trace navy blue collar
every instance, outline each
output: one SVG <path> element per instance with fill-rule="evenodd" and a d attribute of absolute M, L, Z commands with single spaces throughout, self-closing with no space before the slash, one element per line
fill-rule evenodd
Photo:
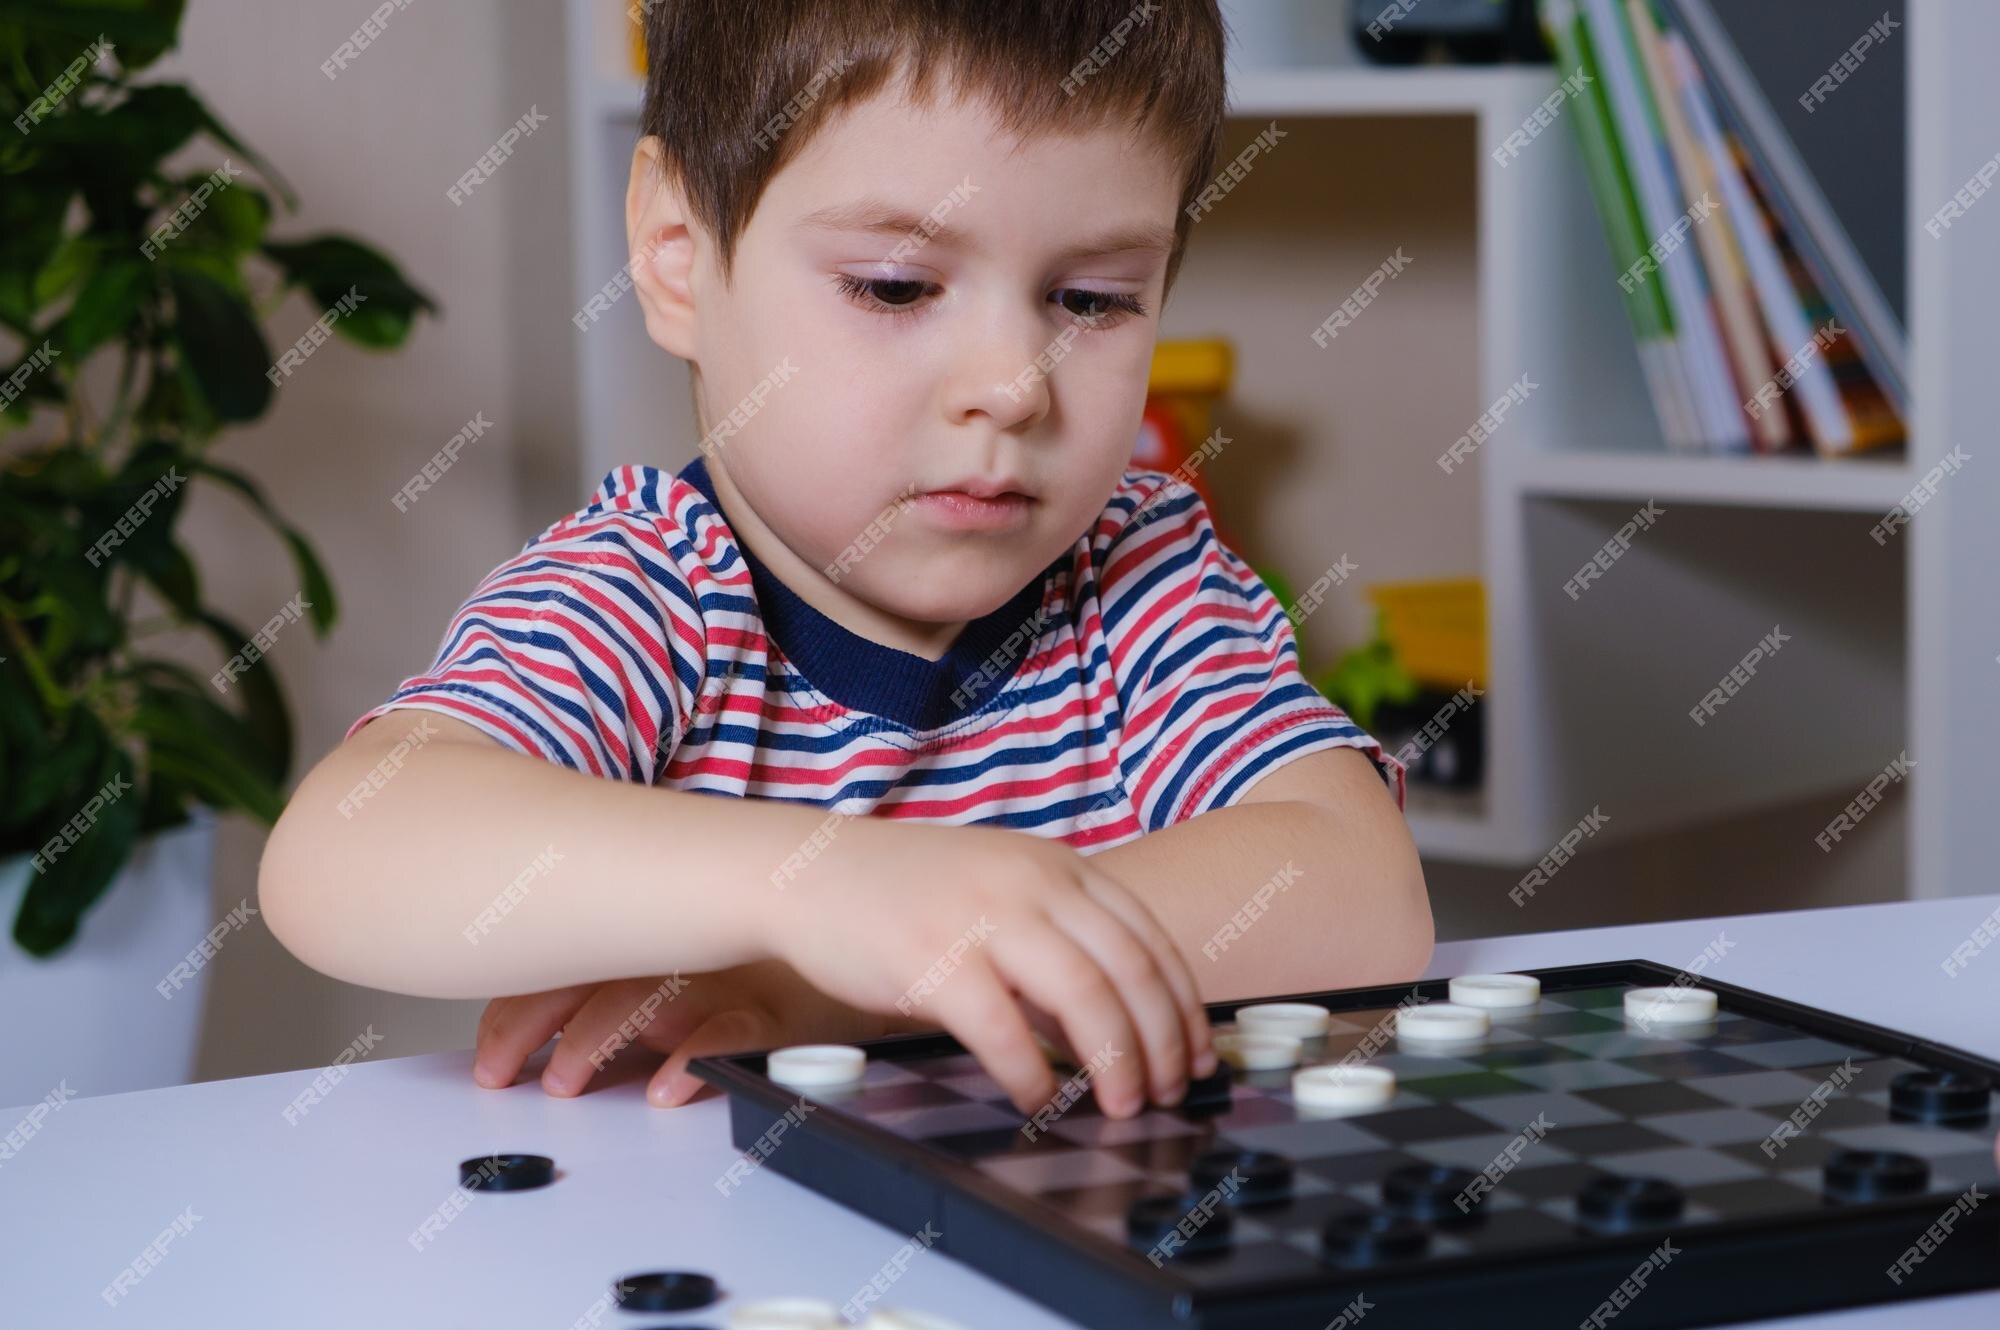
<path fill-rule="evenodd" d="M 935 661 L 874 642 L 836 623 L 789 589 L 738 540 L 734 541 L 748 568 L 766 632 L 811 685 L 848 709 L 877 715 L 917 730 L 936 729 L 970 713 L 994 698 L 1031 652 L 1041 627 L 1036 614 L 1043 604 L 1048 574 L 1046 570 L 1000 607 L 966 625 L 943 657 Z M 727 521 L 702 457 L 698 457 L 680 472 Z M 1026 629 L 1007 659 L 995 654 L 1010 636 Z M 976 678 L 990 664 L 992 676 Z"/>

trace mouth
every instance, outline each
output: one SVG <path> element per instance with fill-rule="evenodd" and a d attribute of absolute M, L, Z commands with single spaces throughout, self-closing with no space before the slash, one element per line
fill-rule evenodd
<path fill-rule="evenodd" d="M 934 490 L 919 492 L 913 501 L 920 512 L 949 529 L 964 531 L 999 532 L 1017 529 L 1025 523 L 1034 500 L 1013 481 L 1002 479 L 968 478 Z"/>

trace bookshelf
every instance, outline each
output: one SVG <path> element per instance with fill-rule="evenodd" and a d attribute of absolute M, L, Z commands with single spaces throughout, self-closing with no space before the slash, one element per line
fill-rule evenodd
<path fill-rule="evenodd" d="M 1914 482 L 1909 465 L 1900 453 L 1835 461 L 1786 454 L 1754 456 L 1680 455 L 1642 450 L 1541 450 L 1520 457 L 1515 477 L 1524 495 L 1604 499 L 1644 495 L 1668 502 L 1863 512 L 1879 516 L 1902 499 Z"/>
<path fill-rule="evenodd" d="M 1990 891 L 2000 836 L 1987 764 L 2000 736 L 2000 600 L 1987 579 L 2000 557 L 2000 466 L 1966 466 L 1888 547 L 1866 534 L 1923 474 L 1902 453 L 1830 460 L 1669 452 L 1651 411 L 1605 243 L 1568 127 L 1558 121 L 1503 168 L 1489 155 L 1556 87 L 1548 67 L 1232 71 L 1231 152 L 1274 118 L 1291 136 L 1204 222 L 1166 319 L 1167 336 L 1226 334 L 1238 343 L 1239 385 L 1224 413 L 1243 442 L 1217 464 L 1267 498 L 1254 509 L 1269 558 L 1296 572 L 1330 564 L 1329 528 L 1352 532 L 1367 581 L 1476 573 L 1487 585 L 1489 644 L 1488 781 L 1478 794 L 1414 793 L 1408 820 L 1429 859 L 1510 867 L 1533 863 L 1594 806 L 1610 816 L 1599 841 L 1703 826 L 1754 808 L 1854 793 L 1901 751 L 1914 758 L 1904 894 L 1927 897 Z M 1974 213 L 1933 244 L 1919 225 L 1993 150 L 1978 128 L 2000 122 L 2000 89 L 1972 53 L 2000 48 L 2000 8 L 1969 0 L 1912 0 L 1910 70 L 1914 459 L 1927 465 L 1955 439 L 1975 455 L 1992 432 L 1986 398 L 2000 285 L 2000 202 Z M 574 261 L 578 305 L 626 261 L 621 207 L 642 88 L 627 62 L 623 4 L 570 0 L 571 139 L 580 195 Z M 683 373 L 664 373 L 629 298 L 577 339 L 581 484 L 592 488 L 609 466 L 647 456 L 677 462 L 691 415 Z M 1305 336 L 1406 232 L 1422 239 L 1426 259 L 1336 345 L 1359 369 L 1310 358 Z M 1432 458 L 1524 372 L 1540 387 L 1456 476 L 1442 477 Z M 1775 624 L 1794 637 L 1757 681 L 1702 727 L 1685 714 Z M 1666 513 L 1588 594 L 1571 600 L 1562 584 L 1647 500 Z M 1367 629 L 1359 592 L 1307 624 L 1303 637 L 1320 663 Z M 1407 157 L 1419 162 L 1385 185 L 1374 168 Z M 1414 362 L 1433 391 L 1407 392 Z"/>

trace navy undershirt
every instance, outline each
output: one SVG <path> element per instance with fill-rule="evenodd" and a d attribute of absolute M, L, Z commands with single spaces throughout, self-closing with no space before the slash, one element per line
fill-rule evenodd
<path fill-rule="evenodd" d="M 967 623 L 945 654 L 935 661 L 868 640 L 835 622 L 794 593 L 737 539 L 734 543 L 744 559 L 767 634 L 812 687 L 848 709 L 877 715 L 917 730 L 935 729 L 965 716 L 993 697 L 1031 652 L 1026 646 L 1004 661 L 994 654 L 1006 639 L 1027 625 L 1043 602 L 1047 569 L 997 609 Z M 696 458 L 678 476 L 698 489 L 727 521 L 703 458 Z M 991 660 L 1000 676 L 970 690 L 971 701 L 952 697 Z"/>

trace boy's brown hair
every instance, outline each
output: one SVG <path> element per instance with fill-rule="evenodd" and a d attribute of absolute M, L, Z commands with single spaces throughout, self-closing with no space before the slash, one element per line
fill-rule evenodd
<path fill-rule="evenodd" d="M 641 133 L 657 137 L 694 215 L 717 239 L 721 272 L 728 281 L 734 249 L 766 186 L 835 110 L 873 95 L 907 67 L 915 97 L 983 98 L 1007 130 L 1020 135 L 1124 124 L 1164 148 L 1185 174 L 1167 283 L 1172 288 L 1192 222 L 1187 209 L 1216 170 L 1225 113 L 1224 31 L 1216 0 L 642 0 L 648 61 Z"/>

